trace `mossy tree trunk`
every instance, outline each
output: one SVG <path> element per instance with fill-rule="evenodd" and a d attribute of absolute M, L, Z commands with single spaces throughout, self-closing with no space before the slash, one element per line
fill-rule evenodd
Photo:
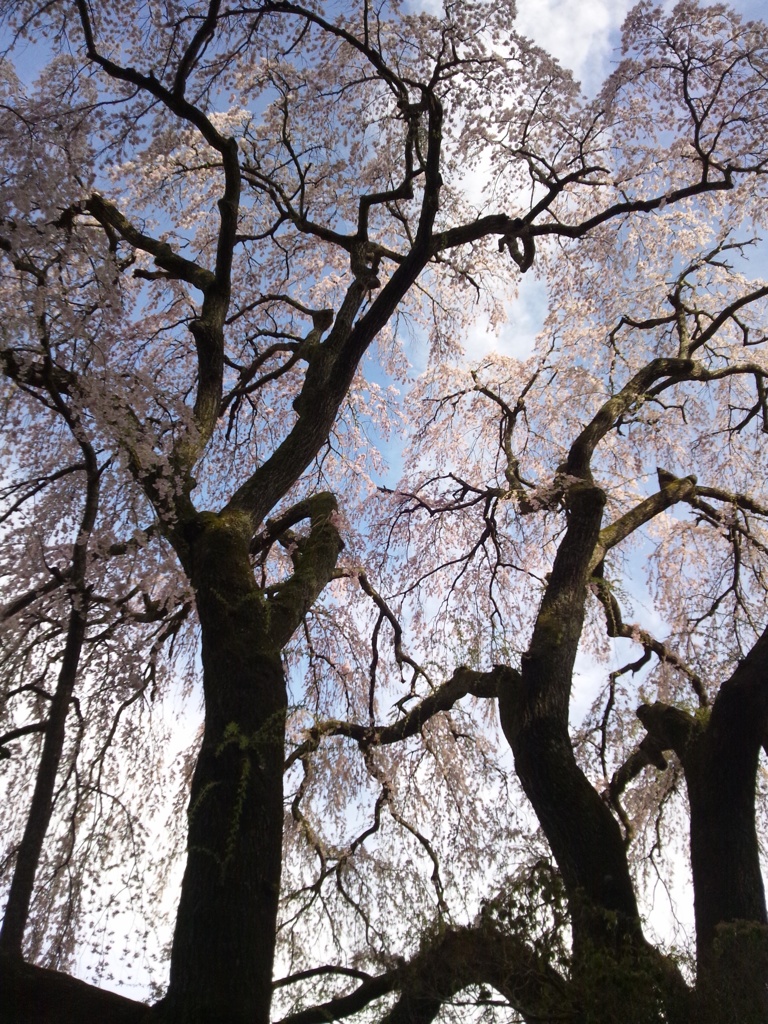
<path fill-rule="evenodd" d="M 755 818 L 756 783 L 759 754 L 768 734 L 767 628 L 719 691 L 712 708 L 693 716 L 661 702 L 639 708 L 638 715 L 658 747 L 676 752 L 684 768 L 690 808 L 690 841 L 697 948 L 698 1019 L 704 1024 L 761 1024 L 768 1019 L 768 919 Z"/>
<path fill-rule="evenodd" d="M 574 911 L 574 943 L 577 951 L 581 944 L 604 943 L 611 935 L 633 933 L 639 928 L 639 916 L 618 824 L 576 763 L 570 738 L 568 717 L 574 664 L 583 624 L 589 567 L 598 540 L 605 498 L 600 489 L 586 484 L 573 489 L 569 497 L 569 519 L 567 532 L 560 545 L 527 653 L 522 657 L 520 679 L 500 692 L 501 722 L 514 754 L 516 770 L 552 848 Z M 610 926 L 606 923 L 606 914 L 612 915 Z"/>
<path fill-rule="evenodd" d="M 590 577 L 600 539 L 605 495 L 587 479 L 567 491 L 568 526 L 557 553 L 538 614 L 528 651 L 522 656 L 520 673 L 507 672 L 499 687 L 499 707 L 502 726 L 514 754 L 516 772 L 540 822 L 561 873 L 569 903 L 573 936 L 573 998 L 577 1020 L 600 1024 L 655 1021 L 663 1004 L 670 1020 L 687 1021 L 685 1006 L 676 1005 L 682 984 L 673 971 L 667 973 L 644 939 L 624 842 L 617 821 L 576 760 L 569 732 L 569 710 L 575 660 L 582 631 Z"/>
<path fill-rule="evenodd" d="M 156 1007 L 155 1018 L 167 1024 L 265 1024 L 269 1021 L 282 851 L 284 744 L 287 696 L 281 650 L 332 573 L 342 544 L 333 522 L 335 499 L 323 493 L 296 507 L 290 522 L 309 516 L 312 525 L 309 537 L 299 543 L 291 579 L 266 595 L 255 581 L 249 553 L 253 521 L 245 513 L 201 514 L 194 523 L 187 556 L 201 624 L 205 722 L 203 739 L 194 774 L 188 809 L 187 860 L 172 947 L 170 985 L 165 999 Z"/>

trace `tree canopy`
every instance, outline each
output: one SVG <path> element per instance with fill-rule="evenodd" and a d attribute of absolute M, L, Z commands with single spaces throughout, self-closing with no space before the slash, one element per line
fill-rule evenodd
<path fill-rule="evenodd" d="M 9 0 L 0 7 L 8 49 L 0 65 L 0 524 L 0 750 L 4 808 L 0 1018 L 13 1022 L 115 1021 L 169 1024 L 300 1024 L 349 1019 L 425 1024 L 433 1020 L 758 1023 L 768 1016 L 768 921 L 761 867 L 763 749 L 768 741 L 767 283 L 761 279 L 768 203 L 768 28 L 719 5 L 635 6 L 624 25 L 621 58 L 594 99 L 550 56 L 516 31 L 513 1 L 451 0 L 436 14 L 402 2 Z M 517 341 L 507 321 L 523 274 L 548 294 L 548 314 L 535 343 Z M 16 76 L 13 55 L 32 39 L 46 65 L 31 86 Z M 479 352 L 474 338 L 503 329 L 509 343 Z M 692 899 L 693 935 L 674 917 Z M 150 997 L 111 992 L 137 979 Z"/>

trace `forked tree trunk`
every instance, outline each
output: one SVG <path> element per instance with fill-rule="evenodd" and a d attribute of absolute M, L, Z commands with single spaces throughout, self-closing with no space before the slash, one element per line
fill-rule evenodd
<path fill-rule="evenodd" d="M 579 1019 L 594 1024 L 644 1024 L 657 1018 L 657 1010 L 665 1003 L 668 1020 L 685 1021 L 685 1007 L 673 1007 L 680 986 L 653 956 L 645 942 L 625 849 L 618 824 L 577 763 L 571 743 L 568 717 L 575 659 L 582 630 L 590 567 L 598 541 L 605 498 L 600 489 L 586 483 L 569 491 L 568 528 L 556 556 L 527 653 L 523 655 L 520 673 L 509 672 L 499 689 L 500 722 L 514 754 L 516 772 L 540 822 L 561 873 L 569 903 L 573 936 L 574 1001 L 582 1007 Z"/>
<path fill-rule="evenodd" d="M 335 524 L 336 499 L 323 491 L 297 504 L 272 525 L 277 534 L 308 518 L 311 531 L 294 543 L 292 576 L 267 595 L 256 584 L 249 554 L 254 525 L 250 514 L 230 508 L 220 513 L 199 513 L 190 521 L 178 549 L 195 590 L 201 628 L 205 718 L 204 736 L 193 779 L 189 801 L 187 859 L 172 948 L 170 985 L 166 996 L 152 1016 L 163 1024 L 265 1024 L 269 1022 L 282 852 L 284 741 L 288 693 L 280 653 L 332 575 L 343 544 Z"/>
<path fill-rule="evenodd" d="M 255 582 L 248 557 L 249 531 L 211 516 L 192 546 L 191 568 L 201 626 L 205 706 L 204 738 L 194 774 L 189 803 L 187 860 L 172 948 L 170 984 L 165 1000 L 155 1009 L 157 1019 L 174 1024 L 268 1024 L 281 866 L 286 685 L 279 652 L 269 645 L 267 605 Z"/>

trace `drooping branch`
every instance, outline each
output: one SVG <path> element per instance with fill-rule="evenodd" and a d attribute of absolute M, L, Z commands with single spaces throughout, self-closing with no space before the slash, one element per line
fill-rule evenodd
<path fill-rule="evenodd" d="M 7 955 L 22 958 L 24 936 L 40 857 L 52 812 L 56 781 L 65 741 L 67 719 L 73 694 L 77 680 L 88 620 L 87 593 L 87 552 L 98 511 L 101 475 L 94 449 L 83 435 L 77 415 L 70 412 L 59 396 L 54 394 L 51 399 L 60 404 L 60 411 L 78 442 L 87 468 L 85 501 L 73 547 L 69 589 L 69 618 L 59 674 L 45 725 L 43 744 L 25 829 L 18 849 L 0 934 L 0 949 Z"/>
<path fill-rule="evenodd" d="M 460 666 L 447 681 L 420 702 L 399 720 L 391 725 L 364 726 L 357 723 L 332 719 L 319 723 L 308 730 L 308 738 L 291 753 L 286 761 L 286 770 L 296 762 L 317 748 L 324 737 L 343 736 L 350 738 L 363 747 L 386 745 L 398 742 L 418 734 L 426 723 L 439 712 L 448 711 L 460 700 L 469 695 L 481 698 L 495 698 L 503 681 L 520 678 L 516 670 L 503 666 L 497 666 L 489 672 L 481 672 Z"/>
<path fill-rule="evenodd" d="M 0 1013 L 4 1021 L 20 1024 L 89 1024 L 147 1024 L 151 1011 L 147 1005 L 56 971 L 29 964 L 0 952 L 0 988 L 4 996 Z"/>
<path fill-rule="evenodd" d="M 318 1024 L 338 1020 L 360 1011 L 377 999 L 392 992 L 398 992 L 398 1001 L 382 1019 L 388 1024 L 429 1024 L 457 993 L 471 985 L 490 985 L 527 1021 L 575 1019 L 576 1006 L 571 1003 L 567 981 L 530 946 L 517 936 L 504 931 L 490 921 L 482 919 L 475 926 L 448 930 L 427 945 L 408 962 L 364 982 L 352 993 L 284 1017 L 278 1024 Z"/>
<path fill-rule="evenodd" d="M 701 707 L 707 706 L 709 699 L 705 682 L 682 658 L 667 645 L 657 639 L 648 631 L 634 624 L 624 623 L 621 608 L 609 582 L 604 579 L 604 566 L 602 562 L 594 568 L 592 579 L 595 594 L 603 606 L 606 618 L 606 631 L 610 637 L 620 637 L 641 644 L 645 650 L 656 655 L 659 661 L 668 664 L 686 676 L 695 692 Z"/>
<path fill-rule="evenodd" d="M 394 654 L 396 662 L 399 666 L 407 665 L 412 669 L 411 689 L 415 686 L 416 681 L 421 675 L 431 687 L 431 680 L 421 665 L 417 664 L 404 650 L 402 640 L 403 633 L 400 621 L 379 592 L 374 588 L 364 570 L 360 569 L 356 574 L 359 585 L 365 594 L 370 597 L 378 609 L 379 613 L 378 623 L 374 630 L 374 637 L 373 652 L 370 673 L 370 686 L 369 709 L 371 720 L 373 720 L 374 687 L 376 679 L 376 669 L 378 661 L 378 651 L 376 640 L 379 624 L 386 620 L 392 629 Z"/>
<path fill-rule="evenodd" d="M 459 992 L 473 984 L 493 986 L 529 1024 L 555 1016 L 565 1021 L 577 1019 L 577 1010 L 565 979 L 526 943 L 516 936 L 502 932 L 491 925 L 483 923 L 475 928 L 450 930 L 435 944 L 416 956 L 406 967 L 398 1001 L 383 1019 L 383 1024 L 431 1024 L 443 1006 Z"/>

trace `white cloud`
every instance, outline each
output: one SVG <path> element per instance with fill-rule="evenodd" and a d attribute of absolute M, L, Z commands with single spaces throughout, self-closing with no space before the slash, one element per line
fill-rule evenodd
<path fill-rule="evenodd" d="M 608 73 L 620 40 L 620 29 L 626 15 L 632 4 L 629 0 L 518 0 L 518 31 L 532 39 L 558 59 L 562 65 L 570 69 L 589 94 L 596 91 Z"/>
<path fill-rule="evenodd" d="M 634 0 L 518 0 L 517 29 L 556 57 L 564 67 L 570 69 L 589 95 L 596 92 L 611 69 L 612 63 L 617 59 L 623 21 L 629 11 L 635 4 Z M 766 20 L 765 0 L 730 0 L 729 6 L 741 13 L 745 20 Z M 672 0 L 662 0 L 662 6 L 670 10 L 674 6 Z"/>

